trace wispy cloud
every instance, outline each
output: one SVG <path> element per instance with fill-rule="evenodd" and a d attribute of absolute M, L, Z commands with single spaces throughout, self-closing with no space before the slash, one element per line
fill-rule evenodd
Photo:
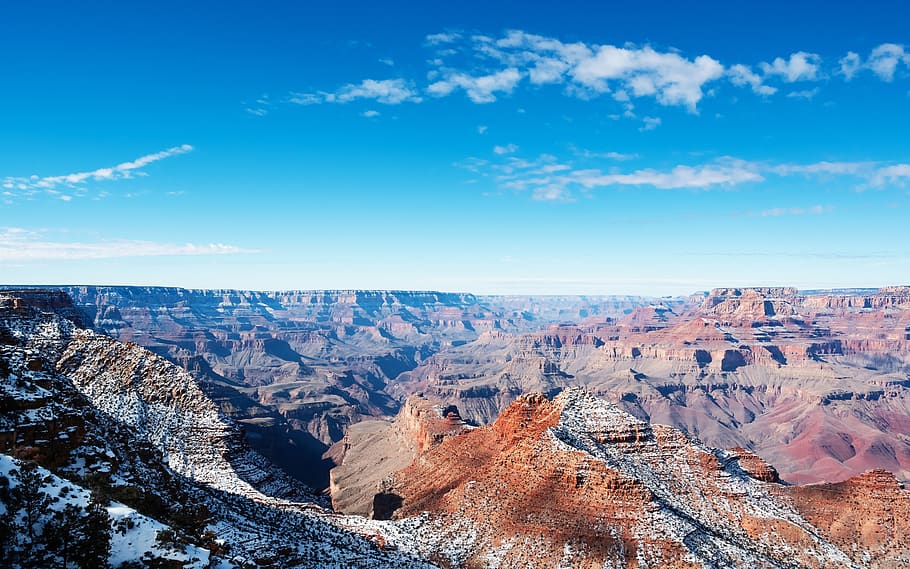
<path fill-rule="evenodd" d="M 654 130 L 662 123 L 662 119 L 659 117 L 649 117 L 647 116 L 642 118 L 643 125 L 638 129 L 643 132 Z"/>
<path fill-rule="evenodd" d="M 506 145 L 497 145 L 493 147 L 494 154 L 501 155 L 511 154 L 517 152 L 519 148 L 517 145 L 511 143 Z"/>
<path fill-rule="evenodd" d="M 774 94 L 779 90 L 775 87 L 764 84 L 764 79 L 758 74 L 753 71 L 749 66 L 742 64 L 735 64 L 729 68 L 727 74 L 733 84 L 739 86 L 750 86 L 754 93 L 764 96 L 769 96 Z"/>
<path fill-rule="evenodd" d="M 79 242 L 55 240 L 48 239 L 43 232 L 17 228 L 2 228 L 0 232 L 0 261 L 84 260 L 135 257 L 168 256 L 194 256 L 259 253 L 260 251 L 219 243 L 199 244 L 189 243 L 182 244 L 135 240 L 113 240 L 93 242 Z"/>
<path fill-rule="evenodd" d="M 460 40 L 462 37 L 461 33 L 455 32 L 444 32 L 427 35 L 425 39 L 427 44 L 435 46 L 436 45 L 453 43 Z"/>
<path fill-rule="evenodd" d="M 635 153 L 622 153 L 613 151 L 603 152 L 597 152 L 586 149 L 582 149 L 572 148 L 575 154 L 584 158 L 600 158 L 618 161 L 627 161 L 639 158 L 639 155 Z"/>
<path fill-rule="evenodd" d="M 713 163 L 693 166 L 681 165 L 665 170 L 647 168 L 624 172 L 613 169 L 589 168 L 576 167 L 570 163 L 561 162 L 551 155 L 543 155 L 534 160 L 527 160 L 511 157 L 504 163 L 484 164 L 477 166 L 488 173 L 501 188 L 521 192 L 530 192 L 532 198 L 538 200 L 567 200 L 572 198 L 577 191 L 586 192 L 600 188 L 613 187 L 651 187 L 663 190 L 684 189 L 708 189 L 718 187 L 733 187 L 740 184 L 765 180 L 756 167 L 748 162 L 732 159 L 719 160 Z"/>
<path fill-rule="evenodd" d="M 191 145 L 185 144 L 118 164 L 114 166 L 60 175 L 48 176 L 33 175 L 25 177 L 8 176 L 2 179 L 0 194 L 7 200 L 23 195 L 27 196 L 42 192 L 56 196 L 66 201 L 85 195 L 88 182 L 101 182 L 132 178 L 145 175 L 141 169 L 151 164 L 173 156 L 188 153 L 194 149 Z M 61 193 L 66 189 L 74 190 L 70 193 Z"/>
<path fill-rule="evenodd" d="M 266 115 L 269 113 L 271 106 L 271 101 L 268 95 L 264 94 L 258 98 L 251 104 L 244 103 L 246 112 L 252 115 L 261 117 Z"/>
<path fill-rule="evenodd" d="M 897 164 L 880 168 L 875 171 L 874 175 L 870 177 L 870 186 L 875 187 L 880 187 L 887 184 L 904 185 L 910 180 L 910 164 Z"/>
<path fill-rule="evenodd" d="M 786 94 L 787 98 L 799 98 L 804 99 L 808 101 L 811 100 L 819 93 L 820 89 L 817 87 L 805 90 L 793 91 Z"/>
<path fill-rule="evenodd" d="M 338 103 L 343 104 L 358 100 L 373 100 L 378 103 L 390 105 L 395 105 L 407 102 L 421 102 L 421 98 L 411 83 L 403 79 L 392 79 L 380 80 L 366 79 L 357 84 L 347 84 L 332 92 L 321 91 L 313 93 L 293 93 L 289 99 L 290 103 L 301 105 L 310 105 L 322 103 Z"/>
<path fill-rule="evenodd" d="M 780 208 L 775 208 L 764 210 L 757 212 L 750 212 L 749 216 L 768 217 L 790 216 L 817 215 L 833 212 L 835 207 L 828 205 L 816 205 L 805 208 L 800 207 Z"/>
<path fill-rule="evenodd" d="M 843 178 L 855 190 L 893 186 L 902 186 L 910 182 L 910 164 L 887 164 L 879 162 L 833 162 L 827 161 L 803 164 L 749 161 L 731 157 L 724 157 L 700 164 L 680 164 L 666 168 L 642 168 L 623 171 L 615 165 L 597 165 L 596 160 L 615 160 L 614 153 L 594 153 L 586 151 L 574 151 L 576 160 L 560 160 L 556 156 L 545 154 L 533 159 L 526 159 L 498 147 L 494 151 L 495 159 L 468 159 L 459 165 L 475 174 L 487 178 L 500 189 L 529 194 L 534 200 L 572 201 L 577 194 L 610 187 L 649 187 L 661 190 L 700 190 L 731 189 L 744 185 L 764 182 L 770 177 L 804 176 L 824 180 Z M 748 214 L 764 216 L 827 213 L 826 205 L 809 208 L 774 209 Z"/>

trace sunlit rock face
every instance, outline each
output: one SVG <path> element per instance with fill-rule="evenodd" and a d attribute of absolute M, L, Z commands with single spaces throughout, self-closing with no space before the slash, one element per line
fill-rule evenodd
<path fill-rule="evenodd" d="M 774 482 L 773 468 L 748 452 L 710 449 L 673 428 L 641 421 L 612 404 L 578 389 L 569 389 L 551 400 L 540 393 L 518 397 L 492 425 L 450 436 L 421 455 L 412 465 L 392 475 L 380 493 L 386 502 L 397 504 L 393 517 L 403 520 L 429 512 L 429 524 L 450 547 L 446 554 L 454 566 L 691 567 L 896 567 L 879 542 L 868 541 L 846 547 L 848 537 L 829 530 L 840 527 L 829 520 L 821 530 L 808 518 L 811 507 L 811 488 L 795 490 Z M 893 499 L 906 501 L 908 492 L 886 476 L 878 494 L 867 494 L 879 512 Z M 841 516 L 854 515 L 840 509 L 829 500 L 825 503 Z"/>
<path fill-rule="evenodd" d="M 892 472 L 901 480 L 910 480 L 910 294 L 907 287 L 811 293 L 782 287 L 716 289 L 678 305 L 652 304 L 618 318 L 599 318 L 555 325 L 538 332 L 518 335 L 492 331 L 472 342 L 440 351 L 398 378 L 389 390 L 399 396 L 418 391 L 458 406 L 465 419 L 482 424 L 491 423 L 514 399 L 531 390 L 553 395 L 568 387 L 581 386 L 611 401 L 640 419 L 675 426 L 718 448 L 744 448 L 774 465 L 783 480 L 793 483 L 840 481 L 878 467 Z"/>

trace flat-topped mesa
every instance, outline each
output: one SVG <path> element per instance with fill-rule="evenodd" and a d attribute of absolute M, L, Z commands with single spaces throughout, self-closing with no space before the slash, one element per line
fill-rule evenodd
<path fill-rule="evenodd" d="M 797 301 L 798 290 L 791 287 L 756 287 L 748 288 L 713 289 L 705 299 L 701 307 L 704 312 L 726 317 L 754 319 L 755 320 L 770 317 L 798 315 L 798 311 L 795 305 Z"/>
<path fill-rule="evenodd" d="M 886 286 L 888 287 L 883 287 L 878 290 L 878 295 L 890 295 L 899 296 L 910 297 L 910 286 Z"/>
<path fill-rule="evenodd" d="M 887 286 L 876 290 L 864 289 L 856 291 L 821 291 L 806 295 L 801 302 L 807 308 L 838 311 L 854 311 L 858 309 L 885 309 L 890 308 L 905 309 L 910 308 L 910 286 Z"/>
<path fill-rule="evenodd" d="M 799 290 L 794 287 L 723 287 L 711 289 L 708 294 L 708 298 L 717 297 L 725 297 L 725 298 L 742 296 L 750 292 L 759 294 L 766 297 L 779 298 L 791 298 L 795 297 L 799 294 Z"/>

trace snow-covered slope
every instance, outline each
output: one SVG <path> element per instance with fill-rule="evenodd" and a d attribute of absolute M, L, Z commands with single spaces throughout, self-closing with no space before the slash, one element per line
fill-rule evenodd
<path fill-rule="evenodd" d="M 262 500 L 272 497 L 311 502 L 319 501 L 315 495 L 247 447 L 237 426 L 222 415 L 211 400 L 205 395 L 188 372 L 134 344 L 124 344 L 92 331 L 78 329 L 73 332 L 70 340 L 57 363 L 57 370 L 67 376 L 95 408 L 130 428 L 135 435 L 146 440 L 162 451 L 162 461 L 179 474 L 210 487 Z"/>
<path fill-rule="evenodd" d="M 123 504 L 111 502 L 106 508 L 110 524 L 110 551 L 107 561 L 115 568 L 126 562 L 139 562 L 143 559 L 155 558 L 178 561 L 188 569 L 205 569 L 216 561 L 206 549 L 190 544 L 169 547 L 158 537 L 171 528 L 146 516 Z M 50 499 L 50 506 L 35 524 L 38 534 L 49 530 L 48 522 L 53 512 L 60 512 L 70 505 L 84 510 L 91 499 L 91 491 L 60 477 L 39 466 L 37 471 L 42 481 L 39 491 Z M 8 487 L 14 489 L 19 485 L 22 462 L 4 454 L 0 454 L 0 477 L 6 478 Z M 236 565 L 226 560 L 216 560 L 221 567 L 235 567 Z M 9 504 L 0 503 L 0 512 L 5 513 Z M 22 523 L 21 514 L 15 521 Z"/>
<path fill-rule="evenodd" d="M 58 306 L 67 302 L 57 297 L 52 306 L 29 293 L 0 293 L 0 451 L 38 462 L 76 486 L 99 488 L 102 499 L 116 498 L 147 516 L 134 524 L 142 530 L 119 548 L 122 559 L 143 553 L 151 533 L 166 528 L 201 551 L 205 540 L 224 544 L 221 559 L 283 567 L 432 567 L 409 553 L 417 550 L 412 536 L 387 523 L 364 520 L 346 520 L 322 508 L 321 500 L 247 447 L 237 426 L 220 414 L 185 371 L 135 345 L 123 344 L 75 325 Z M 111 516 L 132 519 L 133 514 L 112 503 Z"/>

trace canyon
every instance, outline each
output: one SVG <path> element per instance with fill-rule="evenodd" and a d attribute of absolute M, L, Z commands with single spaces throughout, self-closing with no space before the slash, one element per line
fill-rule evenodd
<path fill-rule="evenodd" d="M 172 551 L 128 532 L 117 538 L 112 559 L 126 561 L 157 556 L 188 567 L 506 567 L 519 566 L 636 567 L 902 567 L 910 563 L 908 473 L 910 288 L 804 292 L 789 288 L 722 288 L 684 298 L 588 297 L 532 298 L 389 292 L 262 293 L 119 287 L 0 290 L 0 456 L 5 479 L 16 485 L 27 465 L 39 465 L 49 495 L 70 487 L 61 503 L 102 495 L 112 518 L 178 535 L 184 545 Z"/>

